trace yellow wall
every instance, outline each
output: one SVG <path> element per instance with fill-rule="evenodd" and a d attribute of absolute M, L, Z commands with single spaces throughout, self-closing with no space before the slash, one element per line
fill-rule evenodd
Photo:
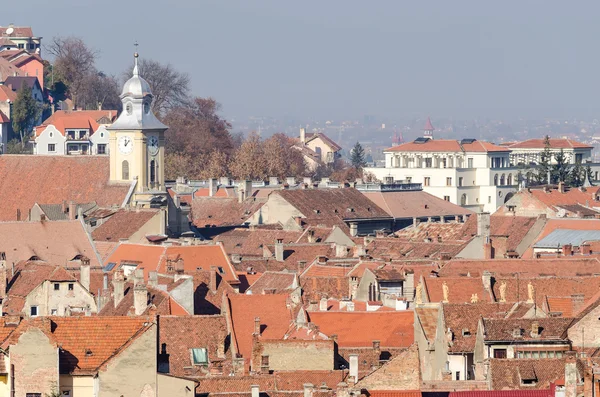
<path fill-rule="evenodd" d="M 164 133 L 152 132 L 148 132 L 145 134 L 141 131 L 110 131 L 109 151 L 110 159 L 110 180 L 118 182 L 132 182 L 137 175 L 138 179 L 136 188 L 136 192 L 141 192 L 148 189 L 149 176 L 148 173 L 150 161 L 153 157 L 158 164 L 157 180 L 159 184 L 158 188 L 164 191 Z M 132 152 L 128 154 L 124 154 L 119 151 L 118 144 L 118 139 L 122 136 L 128 136 L 132 139 L 134 146 Z M 150 156 L 147 150 L 147 136 L 154 135 L 159 138 L 159 152 L 154 156 Z M 129 165 L 129 180 L 122 180 L 122 165 L 124 160 L 128 161 Z"/>
<path fill-rule="evenodd" d="M 171 376 L 164 374 L 157 374 L 158 386 L 158 397 L 165 396 L 192 397 L 195 395 L 195 382 L 191 380 L 184 379 Z"/>
<path fill-rule="evenodd" d="M 61 392 L 67 391 L 67 390 L 71 391 L 71 397 L 94 397 L 94 376 L 82 376 L 60 375 L 60 383 L 59 388 Z"/>
<path fill-rule="evenodd" d="M 140 396 L 142 389 L 147 394 L 156 396 L 157 383 L 156 348 L 156 326 L 154 325 L 139 336 L 117 356 L 109 361 L 106 369 L 99 372 L 99 390 L 98 397 L 112 396 Z"/>

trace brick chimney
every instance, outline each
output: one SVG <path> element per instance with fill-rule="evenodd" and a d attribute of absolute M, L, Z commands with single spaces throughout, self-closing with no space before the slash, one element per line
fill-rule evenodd
<path fill-rule="evenodd" d="M 582 255 L 590 255 L 591 253 L 591 248 L 590 244 L 586 243 L 582 243 L 580 247 L 580 251 Z"/>
<path fill-rule="evenodd" d="M 77 208 L 76 204 L 72 201 L 70 201 L 69 204 L 69 210 L 68 208 L 69 216 L 69 220 L 75 220 L 77 215 Z"/>
<path fill-rule="evenodd" d="M 493 250 L 491 242 L 487 241 L 489 242 L 484 243 L 484 259 L 493 259 L 494 255 L 493 254 Z"/>
<path fill-rule="evenodd" d="M 139 316 L 144 313 L 148 306 L 148 293 L 146 285 L 142 283 L 138 283 L 138 284 L 134 286 L 134 307 L 135 315 Z"/>
<path fill-rule="evenodd" d="M 281 262 L 285 261 L 284 260 L 284 253 L 283 240 L 281 239 L 277 239 L 275 245 L 275 257 L 276 261 Z"/>
<path fill-rule="evenodd" d="M 306 129 L 304 128 L 300 128 L 300 141 L 301 143 L 305 143 L 306 139 Z"/>
<path fill-rule="evenodd" d="M 88 258 L 84 258 L 81 262 L 80 271 L 80 282 L 82 285 L 86 290 L 86 291 L 91 292 L 90 289 L 90 271 L 91 267 L 90 265 L 90 261 Z"/>
<path fill-rule="evenodd" d="M 124 297 L 124 289 L 125 283 L 124 274 L 122 270 L 117 270 L 113 275 L 113 295 L 114 307 L 116 308 L 123 299 Z"/>
<path fill-rule="evenodd" d="M 377 355 L 381 354 L 380 353 L 380 341 L 378 340 L 373 340 L 372 344 L 374 353 Z"/>
<path fill-rule="evenodd" d="M 254 332 L 253 334 L 257 336 L 260 336 L 261 332 L 260 331 L 260 319 L 259 317 L 255 317 L 254 322 Z"/>

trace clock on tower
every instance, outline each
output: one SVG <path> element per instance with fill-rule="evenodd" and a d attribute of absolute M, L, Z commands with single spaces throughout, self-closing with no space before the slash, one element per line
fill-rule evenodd
<path fill-rule="evenodd" d="M 164 134 L 168 127 L 163 124 L 157 119 L 152 110 L 153 96 L 149 84 L 139 75 L 138 54 L 135 52 L 133 73 L 132 77 L 125 83 L 120 97 L 123 105 L 123 110 L 116 120 L 108 129 L 110 133 L 110 177 L 112 182 L 129 183 L 136 181 L 135 194 L 136 192 L 137 203 L 151 202 L 154 196 L 166 194 L 164 183 Z"/>

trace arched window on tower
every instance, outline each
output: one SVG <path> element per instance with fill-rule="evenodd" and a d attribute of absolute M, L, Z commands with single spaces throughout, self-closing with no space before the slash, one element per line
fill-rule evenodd
<path fill-rule="evenodd" d="M 504 186 L 505 184 L 505 174 L 502 174 L 500 180 L 500 186 Z"/>
<path fill-rule="evenodd" d="M 150 163 L 150 183 L 152 183 L 152 184 L 156 182 L 156 164 L 155 160 L 151 160 Z"/>
<path fill-rule="evenodd" d="M 122 180 L 129 180 L 129 164 L 127 160 L 124 160 L 122 163 Z"/>
<path fill-rule="evenodd" d="M 512 174 L 509 174 L 507 178 L 507 185 L 512 186 L 513 184 L 513 179 Z"/>
<path fill-rule="evenodd" d="M 498 184 L 498 174 L 495 174 L 494 177 L 494 185 L 497 186 Z"/>

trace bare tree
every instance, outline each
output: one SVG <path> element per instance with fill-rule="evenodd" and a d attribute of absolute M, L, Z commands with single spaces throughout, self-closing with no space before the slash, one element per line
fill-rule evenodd
<path fill-rule="evenodd" d="M 85 83 L 84 81 L 89 74 L 96 72 L 95 63 L 97 56 L 97 52 L 87 46 L 81 38 L 75 37 L 54 37 L 46 49 L 54 58 L 53 70 L 54 74 L 54 80 L 59 80 L 66 84 L 72 99 L 75 103 L 79 92 Z"/>
<path fill-rule="evenodd" d="M 189 86 L 190 82 L 189 76 L 176 70 L 169 64 L 165 64 L 149 59 L 140 58 L 138 61 L 138 67 L 140 75 L 149 83 L 154 97 L 152 106 L 155 113 L 162 115 L 166 114 L 169 110 L 186 105 L 191 101 L 189 96 L 190 90 Z M 124 76 L 127 80 L 131 76 L 131 72 L 133 65 L 124 72 Z"/>
<path fill-rule="evenodd" d="M 121 104 L 119 97 L 119 85 L 116 79 L 112 76 L 107 76 L 100 72 L 95 73 L 90 73 L 84 77 L 78 98 L 78 106 L 82 108 L 90 110 L 97 109 L 103 109 L 120 110 Z"/>
<path fill-rule="evenodd" d="M 234 177 L 241 179 L 263 179 L 267 176 L 266 171 L 267 167 L 262 144 L 258 135 L 253 132 L 249 136 L 243 143 L 233 156 L 229 165 L 230 170 Z"/>

